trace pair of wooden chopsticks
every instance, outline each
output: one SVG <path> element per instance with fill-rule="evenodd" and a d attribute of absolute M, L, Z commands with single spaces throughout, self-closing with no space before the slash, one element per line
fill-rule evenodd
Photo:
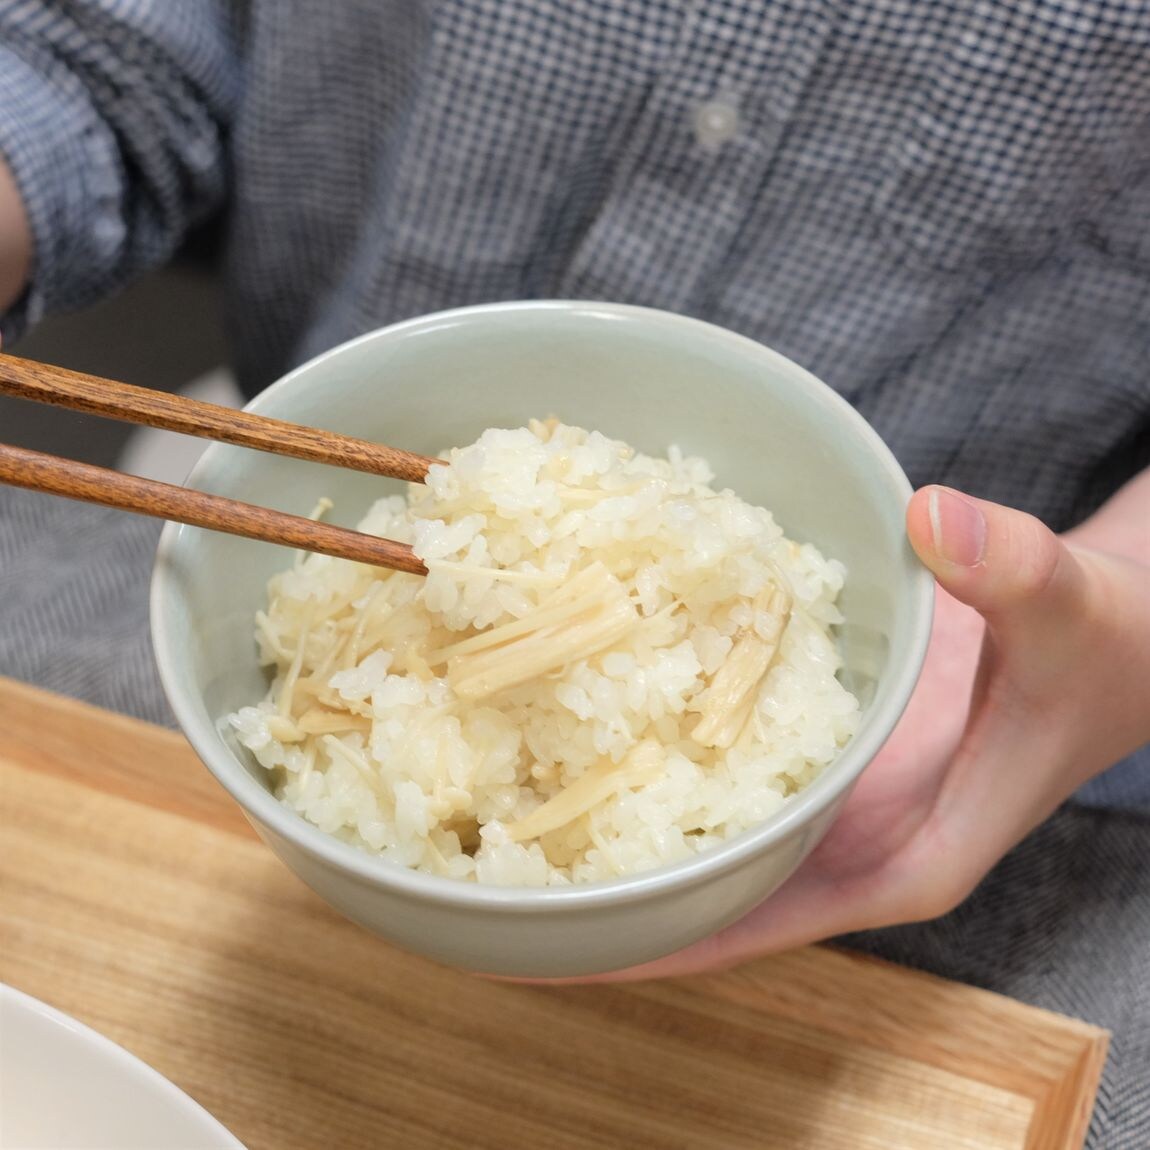
<path fill-rule="evenodd" d="M 0 394 L 293 457 L 421 483 L 434 459 L 371 442 L 76 372 L 0 353 Z M 0 482 L 264 541 L 412 573 L 426 574 L 426 568 L 407 545 L 262 507 L 0 443 Z"/>

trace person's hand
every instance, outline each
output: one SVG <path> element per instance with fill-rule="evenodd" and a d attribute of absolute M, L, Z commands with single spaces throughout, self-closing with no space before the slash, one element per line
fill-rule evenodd
<path fill-rule="evenodd" d="M 848 932 L 937 917 L 960 904 L 997 860 L 1088 779 L 1150 739 L 1150 569 L 1058 538 L 1031 516 L 935 487 L 917 492 L 908 510 L 907 527 L 913 547 L 941 584 L 935 622 L 924 673 L 903 719 L 875 762 L 869 766 L 827 837 L 783 888 L 735 925 L 673 956 L 601 978 L 641 978 L 676 975 L 733 965 L 748 958 Z M 1143 501 L 1134 503 L 1135 523 L 1150 524 Z M 1098 532 L 1107 544 L 1114 533 Z"/>

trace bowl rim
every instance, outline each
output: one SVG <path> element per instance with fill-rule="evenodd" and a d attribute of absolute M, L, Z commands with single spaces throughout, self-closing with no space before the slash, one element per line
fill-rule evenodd
<path fill-rule="evenodd" d="M 161 1104 L 169 1115 L 177 1116 L 182 1123 L 195 1126 L 197 1138 L 205 1138 L 204 1150 L 245 1150 L 243 1144 L 194 1098 L 153 1066 L 106 1035 L 62 1010 L 7 983 L 0 982 L 0 1008 L 7 1007 L 32 1020 L 32 1025 L 43 1024 L 52 1034 L 51 1042 L 55 1050 L 65 1044 L 76 1050 L 80 1050 L 84 1059 L 98 1063 L 124 1081 L 129 1081 L 138 1089 L 145 1091 Z"/>
<path fill-rule="evenodd" d="M 459 909 L 536 913 L 632 903 L 669 890 L 692 887 L 743 866 L 749 859 L 798 834 L 850 790 L 886 740 L 905 709 L 919 677 L 929 643 L 934 604 L 934 580 L 907 544 L 904 555 L 911 592 L 904 605 L 908 613 L 907 649 L 900 665 L 895 669 L 878 715 L 810 785 L 761 823 L 693 857 L 617 878 L 557 887 L 503 887 L 429 874 L 376 857 L 323 831 L 286 806 L 252 777 L 237 757 L 221 745 L 213 721 L 203 722 L 180 688 L 177 667 L 181 651 L 168 616 L 178 598 L 178 582 L 173 573 L 175 555 L 193 529 L 170 521 L 161 533 L 149 592 L 153 649 L 161 682 L 180 727 L 204 764 L 253 821 L 330 868 L 407 898 Z M 480 304 L 429 313 L 372 330 L 322 352 L 294 368 L 250 401 L 243 409 L 258 413 L 322 364 L 356 347 L 490 316 L 554 312 L 688 329 L 696 340 L 722 345 L 782 368 L 831 418 L 846 422 L 869 449 L 889 492 L 905 506 L 914 491 L 900 464 L 877 432 L 846 400 L 810 372 L 765 344 L 702 320 L 652 308 L 589 300 L 529 300 Z M 206 450 L 185 481 L 197 487 L 212 470 L 221 445 L 213 444 Z"/>

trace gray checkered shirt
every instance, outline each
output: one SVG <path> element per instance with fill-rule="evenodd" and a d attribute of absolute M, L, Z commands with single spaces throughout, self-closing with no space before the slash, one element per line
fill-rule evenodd
<path fill-rule="evenodd" d="M 32 290 L 3 324 L 6 340 L 44 313 L 86 305 L 168 257 L 192 224 L 227 203 L 226 258 L 236 359 L 246 388 L 257 389 L 303 358 L 372 327 L 430 310 L 499 298 L 580 297 L 636 302 L 700 316 L 768 343 L 814 371 L 855 404 L 891 445 L 915 483 L 938 481 L 1034 512 L 1059 529 L 1077 521 L 1150 460 L 1150 6 L 1143 0 L 292 0 L 0 0 L 0 144 L 27 202 L 37 248 Z M 1119 1033 L 1092 1145 L 1150 1146 L 1150 1099 L 1137 1080 L 1150 1062 L 1150 1005 L 1141 974 L 1150 955 L 1150 899 L 1112 877 L 1146 856 L 1146 827 L 1132 806 L 1150 807 L 1148 771 L 1133 764 L 1101 778 L 1086 797 L 1131 807 L 1127 816 L 1064 811 L 956 917 L 873 944 L 900 957 L 1069 1009 L 1088 1010 Z M 0 559 L 27 572 L 0 594 L 0 668 L 156 718 L 165 715 L 144 651 L 142 571 L 152 528 L 9 493 L 0 502 Z M 1103 929 L 1125 958 L 1103 992 L 1089 991 L 1092 954 L 1070 944 L 1091 931 L 1094 906 L 1107 907 Z M 35 561 L 96 521 L 102 528 L 83 585 Z M 134 671 L 100 653 L 111 634 L 144 661 Z M 1036 947 L 1065 977 L 1028 982 Z M 1038 872 L 1055 903 L 1025 897 Z M 1041 849 L 1076 851 L 1066 874 Z M 1061 960 L 1050 959 L 1050 931 L 1068 933 Z M 1034 917 L 1040 903 L 1062 924 Z"/>

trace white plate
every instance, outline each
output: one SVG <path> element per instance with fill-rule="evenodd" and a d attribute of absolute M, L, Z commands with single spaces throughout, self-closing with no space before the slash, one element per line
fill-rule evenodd
<path fill-rule="evenodd" d="M 61 1012 L 6 985 L 0 983 L 0 1150 L 244 1150 L 243 1146 L 198 1105 L 163 1076 L 114 1043 Z"/>

